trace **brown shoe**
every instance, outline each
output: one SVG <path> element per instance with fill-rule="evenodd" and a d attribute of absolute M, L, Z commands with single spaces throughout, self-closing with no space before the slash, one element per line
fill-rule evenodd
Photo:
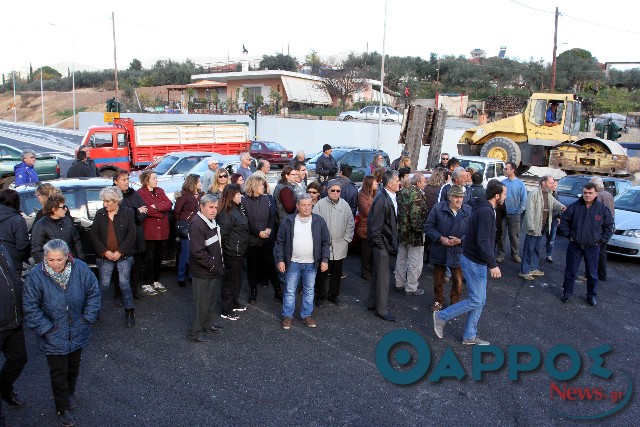
<path fill-rule="evenodd" d="M 315 328 L 317 325 L 315 320 L 310 316 L 308 317 L 302 318 L 302 322 L 308 326 L 308 327 Z"/>
<path fill-rule="evenodd" d="M 288 330 L 291 328 L 292 322 L 292 318 L 290 317 L 284 317 L 282 320 L 281 325 L 283 329 Z"/>
<path fill-rule="evenodd" d="M 433 312 L 437 311 L 442 310 L 443 306 L 443 304 L 438 302 L 434 302 L 434 303 L 431 308 L 432 313 Z"/>

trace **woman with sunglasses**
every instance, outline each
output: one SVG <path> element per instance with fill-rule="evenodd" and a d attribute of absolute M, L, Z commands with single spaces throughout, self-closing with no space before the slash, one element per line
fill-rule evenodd
<path fill-rule="evenodd" d="M 322 188 L 321 184 L 317 181 L 313 181 L 308 184 L 306 188 L 306 192 L 311 196 L 312 207 L 320 200 L 321 196 Z"/>
<path fill-rule="evenodd" d="M 65 204 L 65 198 L 60 194 L 52 194 L 45 202 L 43 208 L 45 216 L 32 227 L 31 234 L 31 257 L 33 257 L 36 263 L 42 262 L 44 255 L 43 247 L 49 241 L 55 239 L 60 239 L 66 242 L 73 256 L 84 261 L 85 256 L 78 232 L 75 227 L 71 218 L 67 214 L 68 208 Z"/>
<path fill-rule="evenodd" d="M 219 199 L 222 197 L 222 193 L 224 189 L 230 182 L 229 177 L 229 173 L 225 168 L 220 168 L 216 170 L 213 178 L 213 182 L 209 189 L 207 189 L 207 192 L 215 196 Z"/>

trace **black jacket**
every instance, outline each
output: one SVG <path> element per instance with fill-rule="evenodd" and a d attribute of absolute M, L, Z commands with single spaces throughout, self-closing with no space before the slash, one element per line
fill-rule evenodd
<path fill-rule="evenodd" d="M 218 277 L 222 277 L 225 271 L 223 262 L 219 228 L 214 220 L 212 226 L 199 215 L 201 214 L 196 214 L 189 227 L 189 252 L 190 250 L 189 265 L 190 271 L 192 275 L 198 278 L 206 279 Z"/>
<path fill-rule="evenodd" d="M 334 179 L 338 171 L 338 167 L 335 158 L 331 155 L 327 157 L 323 154 L 316 160 L 316 173 L 319 177 L 323 177 L 326 179 Z"/>
<path fill-rule="evenodd" d="M 69 169 L 67 173 L 67 178 L 92 177 L 97 177 L 97 171 L 95 168 L 95 164 L 88 164 L 87 162 L 80 160 L 76 160 Z"/>
<path fill-rule="evenodd" d="M 314 263 L 314 267 L 317 268 L 320 262 L 328 262 L 330 254 L 330 249 L 331 237 L 325 220 L 319 215 L 312 213 L 312 221 L 311 225 Z M 290 215 L 281 222 L 278 232 L 277 239 L 274 249 L 274 253 L 275 263 L 284 262 L 287 268 L 291 262 L 293 247 L 293 243 L 295 219 L 297 214 Z"/>
<path fill-rule="evenodd" d="M 22 270 L 22 265 L 23 261 L 27 261 L 30 255 L 30 245 L 29 236 L 25 219 L 20 214 L 15 208 L 0 204 L 0 241 L 5 247 L 12 261 L 14 267 L 18 270 Z"/>
<path fill-rule="evenodd" d="M 340 176 L 336 179 L 340 182 L 341 192 L 340 197 L 346 201 L 349 205 L 351 209 L 354 218 L 356 217 L 358 196 L 358 189 L 356 186 L 349 178 Z"/>
<path fill-rule="evenodd" d="M 369 246 L 387 250 L 391 254 L 396 254 L 398 247 L 398 237 L 396 213 L 392 200 L 385 189 L 381 187 L 378 191 L 372 202 L 367 221 L 367 231 Z"/>
<path fill-rule="evenodd" d="M 121 203 L 120 209 L 130 209 L 134 214 L 134 219 L 136 227 L 136 253 L 142 253 L 146 251 L 143 223 L 147 216 L 147 213 L 140 213 L 138 209 L 140 207 L 145 206 L 145 203 L 137 192 L 131 188 L 129 188 L 123 192 L 123 199 Z"/>
<path fill-rule="evenodd" d="M 454 215 L 449 206 L 449 202 L 444 201 L 436 204 L 428 215 L 424 225 L 424 232 L 428 241 L 431 243 L 429 255 L 433 264 L 442 265 L 452 268 L 456 268 L 460 267 L 460 256 L 462 253 L 462 244 L 453 246 L 443 246 L 439 239 L 443 236 L 448 237 L 458 237 L 464 243 L 468 226 L 469 218 L 471 214 L 472 210 L 470 206 L 463 203 L 460 210 Z"/>
<path fill-rule="evenodd" d="M 60 239 L 65 241 L 74 257 L 84 260 L 85 256 L 81 243 L 78 231 L 76 229 L 71 218 L 67 216 L 54 220 L 49 216 L 45 216 L 34 225 L 31 231 L 31 255 L 34 259 L 36 263 L 42 262 L 44 253 L 43 246 L 49 241 L 55 239 Z"/>
<path fill-rule="evenodd" d="M 223 253 L 225 257 L 231 256 L 238 257 L 244 256 L 247 250 L 249 241 L 249 232 L 248 219 L 242 212 L 239 206 L 233 206 L 230 212 L 222 211 L 218 212 L 216 220 L 221 230 L 222 245 Z"/>
<path fill-rule="evenodd" d="M 269 227 L 274 232 L 275 212 L 275 205 L 273 210 L 268 194 L 257 197 L 244 196 L 241 203 L 248 220 L 249 234 L 249 246 L 260 246 L 271 242 L 271 238 L 263 239 L 258 236 L 260 232 Z"/>
<path fill-rule="evenodd" d="M 580 196 L 578 200 L 569 206 L 562 215 L 558 231 L 561 235 L 570 239 L 585 247 L 593 246 L 597 244 L 604 244 L 608 242 L 612 235 L 614 230 L 614 221 L 613 216 L 608 208 L 603 203 L 596 199 L 591 207 L 587 209 L 584 199 Z"/>
<path fill-rule="evenodd" d="M 6 251 L 2 250 L 0 244 L 0 332 L 21 327 L 23 322 L 22 299 L 22 283 L 19 277 L 15 274 L 14 270 L 6 258 Z"/>
<path fill-rule="evenodd" d="M 479 199 L 473 206 L 467 229 L 465 238 L 462 245 L 463 255 L 468 259 L 477 264 L 486 265 L 490 268 L 495 268 L 497 264 L 494 253 L 496 228 L 495 222 L 496 214 L 495 210 L 489 201 L 485 199 Z"/>
<path fill-rule="evenodd" d="M 132 209 L 122 209 L 121 207 L 115 215 L 113 220 L 116 239 L 118 243 L 118 251 L 125 256 L 133 256 L 136 252 L 136 228 L 134 220 L 134 215 Z M 106 249 L 109 219 L 108 214 L 105 208 L 101 208 L 96 213 L 90 229 L 90 234 L 95 251 L 96 256 L 102 256 L 108 250 Z"/>

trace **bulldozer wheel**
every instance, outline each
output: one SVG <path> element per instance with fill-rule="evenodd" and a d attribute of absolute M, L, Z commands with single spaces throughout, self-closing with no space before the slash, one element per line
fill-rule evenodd
<path fill-rule="evenodd" d="M 592 153 L 607 154 L 611 154 L 610 149 L 600 142 L 595 140 L 591 140 L 580 145 L 583 151 Z"/>
<path fill-rule="evenodd" d="M 480 152 L 480 156 L 498 159 L 504 161 L 505 163 L 510 162 L 520 165 L 521 159 L 521 151 L 517 144 L 509 138 L 501 137 L 495 137 L 484 144 Z"/>
<path fill-rule="evenodd" d="M 583 151 L 581 146 L 577 145 L 578 144 L 567 143 L 563 143 L 553 148 L 560 151 L 571 152 L 578 152 Z"/>

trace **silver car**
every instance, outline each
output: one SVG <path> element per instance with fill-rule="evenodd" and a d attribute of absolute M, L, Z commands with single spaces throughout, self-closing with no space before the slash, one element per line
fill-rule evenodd
<path fill-rule="evenodd" d="M 337 118 L 338 121 L 360 120 L 372 122 L 378 122 L 380 117 L 380 111 L 382 111 L 382 121 L 388 123 L 402 123 L 403 117 L 402 113 L 390 107 L 382 106 L 384 107 L 376 106 L 368 106 L 356 111 L 347 111 L 340 114 Z"/>
<path fill-rule="evenodd" d="M 640 186 L 629 187 L 624 193 L 619 195 L 614 199 L 615 207 L 615 231 L 607 246 L 607 252 L 635 258 L 640 258 Z"/>

